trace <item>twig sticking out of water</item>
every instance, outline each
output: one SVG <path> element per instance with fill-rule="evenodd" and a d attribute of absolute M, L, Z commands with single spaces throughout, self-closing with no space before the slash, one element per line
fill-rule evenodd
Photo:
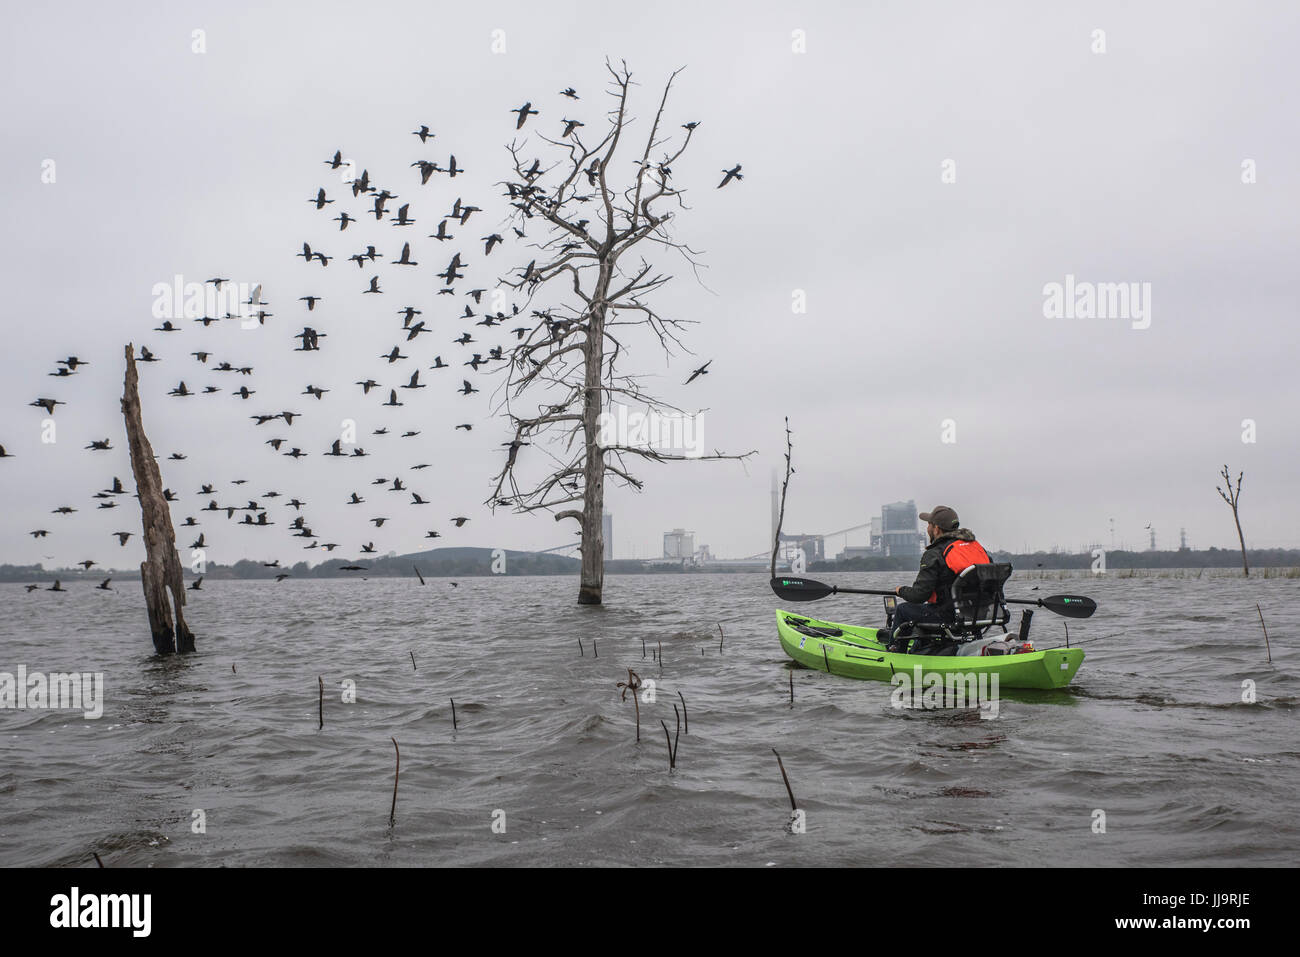
<path fill-rule="evenodd" d="M 319 720 L 318 730 L 323 729 L 323 679 L 318 675 L 319 696 L 318 700 Z"/>
<path fill-rule="evenodd" d="M 787 791 L 790 800 L 792 812 L 798 810 L 788 777 L 783 765 L 782 759 L 774 747 L 772 752 L 777 756 L 778 762 Z"/>
<path fill-rule="evenodd" d="M 394 738 L 390 737 L 394 745 L 396 754 L 396 762 L 392 803 L 390 813 L 389 827 L 392 828 L 395 824 L 395 809 L 397 797 L 398 783 L 400 772 L 400 750 Z"/>
<path fill-rule="evenodd" d="M 1068 630 L 1068 622 L 1063 622 L 1065 630 L 1065 635 L 1066 647 L 1068 648 L 1070 647 Z"/>
<path fill-rule="evenodd" d="M 236 667 L 234 663 L 232 663 L 232 674 L 237 673 L 236 671 Z"/>
<path fill-rule="evenodd" d="M 723 645 L 725 638 L 721 624 L 719 622 L 718 628 L 720 635 L 719 652 L 721 656 L 723 649 Z"/>
<path fill-rule="evenodd" d="M 104 865 L 98 854 L 96 852 L 92 852 L 92 856 L 93 856 L 99 868 L 104 868 Z"/>
<path fill-rule="evenodd" d="M 616 689 L 622 689 L 620 701 L 625 701 L 628 692 L 632 691 L 636 715 L 636 742 L 639 743 L 639 699 L 638 692 L 641 686 L 641 678 L 629 667 L 627 681 L 616 683 Z"/>
<path fill-rule="evenodd" d="M 794 471 L 792 467 L 792 434 L 789 428 L 788 415 L 785 419 L 785 428 L 787 444 L 787 449 L 785 454 L 786 468 L 785 477 L 782 486 L 780 506 L 776 530 L 775 531 L 770 573 L 772 578 L 776 578 L 776 567 L 782 533 L 786 495 L 790 479 Z"/>
<path fill-rule="evenodd" d="M 658 643 L 658 662 L 661 669 L 662 669 L 663 658 L 662 653 L 662 643 L 660 640 Z"/>
<path fill-rule="evenodd" d="M 685 718 L 685 733 L 689 734 L 689 718 L 684 698 L 684 697 L 679 690 L 678 694 L 682 704 L 682 711 Z"/>
<path fill-rule="evenodd" d="M 790 705 L 793 706 L 794 702 L 793 672 L 794 670 L 789 670 L 789 693 Z"/>
<path fill-rule="evenodd" d="M 426 584 L 417 566 L 413 566 L 416 574 L 422 586 Z"/>
<path fill-rule="evenodd" d="M 413 650 L 409 652 L 411 657 L 413 667 L 413 671 L 419 670 L 416 667 Z"/>
<path fill-rule="evenodd" d="M 675 742 L 670 736 L 665 722 L 661 718 L 661 725 L 664 731 L 670 759 L 670 771 L 674 770 L 677 750 Z M 680 734 L 680 715 L 678 715 L 678 734 Z M 675 711 L 677 707 L 674 705 Z"/>
<path fill-rule="evenodd" d="M 646 645 L 645 640 L 646 639 L 642 638 L 643 654 L 643 660 L 646 656 Z"/>
<path fill-rule="evenodd" d="M 454 699 L 450 699 L 451 703 L 452 712 L 453 718 L 453 729 L 458 730 L 457 718 L 455 704 Z"/>
<path fill-rule="evenodd" d="M 596 639 L 593 639 L 593 656 L 598 658 L 598 654 L 597 643 Z"/>
<path fill-rule="evenodd" d="M 1271 665 L 1271 649 L 1269 646 L 1269 641 L 1266 627 L 1259 604 L 1257 602 L 1257 613 L 1259 616 L 1263 630 L 1266 643 L 1266 650 L 1268 658 L 1268 661 Z"/>
<path fill-rule="evenodd" d="M 581 638 L 579 636 L 578 640 L 580 648 L 580 656 L 585 656 L 585 651 L 583 643 Z"/>

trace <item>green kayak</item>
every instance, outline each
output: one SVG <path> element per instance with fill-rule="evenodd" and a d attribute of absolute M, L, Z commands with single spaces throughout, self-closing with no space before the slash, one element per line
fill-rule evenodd
<path fill-rule="evenodd" d="M 1008 688 L 1053 689 L 1068 686 L 1086 655 L 1079 648 L 1057 648 L 1020 654 L 983 656 L 933 656 L 889 653 L 876 639 L 877 629 L 821 621 L 779 610 L 775 613 L 782 647 L 800 665 L 846 677 L 890 681 L 898 671 L 913 675 L 919 666 L 923 677 L 935 673 L 942 679 L 949 675 L 998 675 L 998 686 Z"/>

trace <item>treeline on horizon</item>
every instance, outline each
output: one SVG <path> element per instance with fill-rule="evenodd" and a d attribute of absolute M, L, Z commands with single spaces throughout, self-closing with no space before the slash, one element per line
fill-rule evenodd
<path fill-rule="evenodd" d="M 210 562 L 201 576 L 185 567 L 186 579 L 203 577 L 215 580 L 269 580 L 286 573 L 294 578 L 415 577 L 417 568 L 424 577 L 470 577 L 503 574 L 509 576 L 570 576 L 578 573 L 580 564 L 577 558 L 538 553 L 505 551 L 503 571 L 492 570 L 500 565 L 490 548 L 455 548 L 411 555 L 333 559 L 313 566 L 304 561 L 291 565 L 268 567 L 254 560 L 242 560 L 229 566 Z M 1240 550 L 1212 548 L 1205 550 L 1149 551 L 1106 551 L 1106 569 L 1231 568 L 1241 566 Z M 0 582 L 36 582 L 59 578 L 65 580 L 139 579 L 139 569 L 46 569 L 40 564 L 20 566 L 0 563 Z M 695 566 L 667 561 L 622 559 L 605 561 L 606 574 L 756 573 L 764 568 L 757 565 Z M 992 552 L 994 561 L 1008 561 L 1018 570 L 1089 570 L 1095 561 L 1091 554 Z M 917 557 L 872 557 L 810 562 L 807 572 L 914 571 L 918 564 Z M 1246 552 L 1251 567 L 1300 567 L 1300 549 L 1253 549 Z M 344 565 L 363 565 L 363 571 L 342 571 Z"/>

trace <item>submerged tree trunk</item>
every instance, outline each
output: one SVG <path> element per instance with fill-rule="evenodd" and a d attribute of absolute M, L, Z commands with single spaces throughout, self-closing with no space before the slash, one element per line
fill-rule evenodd
<path fill-rule="evenodd" d="M 608 267 L 603 266 L 593 299 L 585 352 L 585 392 L 582 422 L 586 447 L 584 475 L 580 586 L 578 600 L 579 604 L 601 604 L 603 597 L 604 552 L 603 531 L 605 451 L 601 446 L 601 414 L 603 409 L 602 376 L 604 365 L 605 308 L 602 301 L 608 287 Z"/>
<path fill-rule="evenodd" d="M 133 344 L 125 346 L 126 368 L 122 405 L 133 471 L 142 513 L 143 534 L 147 556 L 141 567 L 141 578 L 154 645 L 158 655 L 195 651 L 194 639 L 185 622 L 182 611 L 185 601 L 183 575 L 169 509 L 164 496 L 160 472 L 150 443 L 143 429 Z M 173 601 L 175 616 L 173 624 Z"/>

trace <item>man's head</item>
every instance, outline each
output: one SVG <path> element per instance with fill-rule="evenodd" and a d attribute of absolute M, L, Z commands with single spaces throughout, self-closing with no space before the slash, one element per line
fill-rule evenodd
<path fill-rule="evenodd" d="M 947 506 L 937 506 L 929 512 L 923 512 L 918 515 L 920 519 L 927 522 L 927 531 L 930 541 L 933 541 L 941 535 L 950 532 L 955 531 L 961 526 L 957 513 L 951 508 Z"/>

